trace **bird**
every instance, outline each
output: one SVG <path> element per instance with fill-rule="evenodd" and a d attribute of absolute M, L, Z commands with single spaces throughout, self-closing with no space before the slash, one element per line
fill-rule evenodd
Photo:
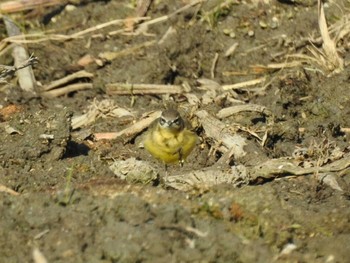
<path fill-rule="evenodd" d="M 145 136 L 143 143 L 146 150 L 154 157 L 164 163 L 167 176 L 167 165 L 178 162 L 182 167 L 185 161 L 185 160 L 192 151 L 196 145 L 198 140 L 198 136 L 195 133 L 188 129 L 187 124 L 178 111 L 174 109 L 168 109 L 163 111 L 160 117 L 151 124 L 149 129 Z"/>

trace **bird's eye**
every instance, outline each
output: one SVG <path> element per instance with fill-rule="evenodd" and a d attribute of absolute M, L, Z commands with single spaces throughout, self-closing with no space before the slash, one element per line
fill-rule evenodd
<path fill-rule="evenodd" d="M 180 119 L 178 118 L 176 119 L 175 119 L 173 123 L 177 125 L 178 126 L 182 125 L 181 124 Z"/>
<path fill-rule="evenodd" d="M 165 119 L 161 117 L 159 120 L 160 125 L 164 125 L 166 121 Z"/>

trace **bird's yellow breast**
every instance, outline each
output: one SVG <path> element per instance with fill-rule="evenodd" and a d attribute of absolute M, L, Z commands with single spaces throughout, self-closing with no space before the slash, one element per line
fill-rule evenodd
<path fill-rule="evenodd" d="M 157 125 L 149 131 L 144 140 L 144 145 L 147 150 L 156 158 L 162 161 L 166 164 L 178 162 L 183 162 L 186 158 L 191 152 L 195 146 L 197 141 L 197 135 L 194 133 L 186 129 L 186 128 L 180 131 L 176 131 L 169 129 L 163 128 Z"/>

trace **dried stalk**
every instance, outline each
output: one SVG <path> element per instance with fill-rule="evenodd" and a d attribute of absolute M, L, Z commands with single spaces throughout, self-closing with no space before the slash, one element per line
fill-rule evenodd
<path fill-rule="evenodd" d="M 241 136 L 237 134 L 232 135 L 227 128 L 225 124 L 218 120 L 214 117 L 208 114 L 208 112 L 204 110 L 196 112 L 196 115 L 199 119 L 199 121 L 202 125 L 204 129 L 207 136 L 213 139 L 217 142 L 223 144 L 223 152 L 225 152 L 232 148 L 234 153 L 233 155 L 238 158 L 246 155 L 244 148 L 246 144 L 246 139 Z"/>
<path fill-rule="evenodd" d="M 228 184 L 237 187 L 243 184 L 249 184 L 249 178 L 247 175 L 246 169 L 243 165 L 221 168 L 220 170 L 215 164 L 214 166 L 201 170 L 194 170 L 184 173 L 174 175 L 166 177 L 164 180 L 165 185 L 181 191 L 190 191 L 194 189 L 206 190 L 216 185 L 224 184 Z"/>
<path fill-rule="evenodd" d="M 28 66 L 23 68 L 19 71 L 17 73 L 19 85 L 21 89 L 32 94 L 36 94 L 35 90 L 35 86 L 36 82 L 31 66 Z M 28 53 L 24 47 L 20 45 L 14 45 L 12 55 L 14 57 L 15 67 L 18 68 L 25 64 L 29 59 Z M 17 36 L 24 40 L 24 37 L 20 30 L 14 22 L 8 17 L 3 17 L 7 32 L 9 36 Z"/>
<path fill-rule="evenodd" d="M 216 165 L 202 170 L 191 171 L 185 174 L 179 174 L 171 176 L 165 179 L 165 184 L 176 189 L 184 191 L 189 191 L 195 189 L 206 189 L 215 185 L 222 184 L 229 184 L 233 186 L 239 186 L 243 184 L 258 184 L 278 178 L 281 178 L 289 176 L 304 176 L 314 174 L 316 179 L 320 182 L 325 184 L 338 191 L 344 191 L 337 182 L 337 177 L 333 173 L 344 171 L 350 167 L 350 155 L 321 167 L 314 167 L 304 168 L 299 166 L 289 158 L 272 159 L 250 167 L 246 167 L 243 165 L 238 165 L 229 167 L 225 166 L 221 168 Z"/>
<path fill-rule="evenodd" d="M 261 77 L 263 78 L 260 78 L 252 80 L 239 83 L 228 85 L 222 85 L 222 89 L 224 90 L 237 89 L 247 88 L 246 87 L 252 86 L 265 82 L 266 78 L 265 77 Z"/>
<path fill-rule="evenodd" d="M 29 1 L 8 1 L 0 4 L 0 13 L 10 13 L 19 12 L 32 9 L 39 7 L 41 8 L 44 7 L 52 6 L 62 4 L 64 4 L 68 2 L 67 0 L 31 0 Z"/>
<path fill-rule="evenodd" d="M 237 105 L 229 107 L 222 109 L 218 112 L 216 116 L 221 119 L 224 118 L 225 118 L 238 113 L 241 112 L 258 112 L 267 115 L 271 115 L 272 113 L 264 106 L 253 104 L 246 104 L 244 105 Z"/>
<path fill-rule="evenodd" d="M 176 33 L 176 29 L 172 26 L 171 25 L 168 29 L 160 39 L 158 42 L 158 45 L 162 45 L 168 38 Z"/>
<path fill-rule="evenodd" d="M 19 193 L 1 184 L 0 185 L 0 193 L 2 192 L 10 194 L 15 196 L 19 195 Z"/>
<path fill-rule="evenodd" d="M 136 15 L 139 17 L 145 16 L 146 15 L 149 8 L 152 2 L 152 0 L 138 0 L 137 3 L 136 11 Z"/>
<path fill-rule="evenodd" d="M 328 173 L 342 171 L 350 167 L 350 157 L 349 155 L 341 159 L 320 167 L 314 167 L 304 168 L 299 166 L 291 160 L 287 158 L 272 159 L 251 168 L 249 172 L 250 180 L 253 183 L 258 183 L 264 181 L 269 180 L 280 177 L 291 176 L 299 176 L 311 174 L 316 174 L 316 178 L 330 186 L 334 189 L 338 190 L 342 190 Z"/>
<path fill-rule="evenodd" d="M 43 35 L 42 33 L 31 34 L 27 34 L 25 35 L 26 39 L 25 38 L 24 40 L 22 36 L 14 36 L 3 39 L 1 42 L 20 43 L 37 43 L 50 40 L 59 41 L 65 41 L 81 37 L 87 34 L 104 28 L 110 26 L 120 25 L 124 25 L 128 20 L 132 20 L 136 22 L 143 21 L 149 19 L 148 17 L 135 17 L 137 18 L 118 19 L 94 26 L 89 28 L 82 31 L 77 32 L 70 35 L 54 34 Z"/>
<path fill-rule="evenodd" d="M 94 76 L 93 74 L 83 70 L 74 73 L 58 80 L 56 80 L 52 82 L 48 85 L 43 87 L 42 90 L 43 91 L 47 91 L 51 90 L 60 86 L 62 86 L 76 79 L 83 78 L 91 78 Z"/>
<path fill-rule="evenodd" d="M 183 93 L 188 92 L 185 88 L 179 85 L 169 85 L 147 84 L 136 84 L 116 83 L 112 83 L 110 84 L 106 84 L 106 93 L 110 95 L 132 95 L 155 94 L 179 94 Z"/>
<path fill-rule="evenodd" d="M 252 68 L 254 74 L 258 74 L 265 73 L 269 71 L 274 71 L 287 68 L 291 68 L 298 67 L 302 65 L 302 61 L 297 61 L 293 60 L 295 61 L 278 63 L 273 63 L 265 65 L 253 65 L 249 67 Z"/>
<path fill-rule="evenodd" d="M 119 57 L 125 56 L 128 55 L 133 54 L 139 50 L 143 48 L 151 46 L 157 42 L 155 41 L 150 41 L 143 43 L 120 51 L 114 52 L 103 52 L 99 54 L 99 58 L 104 60 L 111 61 Z"/>
<path fill-rule="evenodd" d="M 74 116 L 71 121 L 73 131 L 74 130 L 90 124 L 94 122 L 99 118 L 104 118 L 108 117 L 117 118 L 129 117 L 133 118 L 133 114 L 129 110 L 122 108 L 115 104 L 113 100 L 107 99 L 102 100 L 98 102 L 95 98 L 92 103 L 88 107 L 84 114 L 78 116 Z"/>
<path fill-rule="evenodd" d="M 64 41 L 74 39 L 95 31 L 109 26 L 122 24 L 123 25 L 132 21 L 136 23 L 149 19 L 149 17 L 136 17 L 134 18 L 118 19 L 101 24 L 70 35 L 52 34 L 47 35 L 39 34 L 27 34 L 25 39 L 16 36 L 14 37 L 9 37 L 1 41 L 7 42 L 16 43 L 36 43 L 51 40 L 60 41 Z M 175 11 L 169 15 L 163 16 L 152 20 L 147 22 L 143 22 L 140 26 L 146 27 L 152 24 L 158 23 L 167 20 L 173 16 L 185 11 L 190 8 L 198 4 L 205 2 L 207 0 L 196 0 Z M 36 39 L 30 39 L 34 37 Z M 126 31 L 124 29 L 122 32 Z"/>
<path fill-rule="evenodd" d="M 327 25 L 323 6 L 323 2 L 320 0 L 318 0 L 318 19 L 320 31 L 323 42 L 323 48 L 326 61 L 327 60 L 328 64 L 332 65 L 333 69 L 332 67 L 330 70 L 338 72 L 342 71 L 344 68 L 344 62 L 343 60 L 338 54 L 335 41 L 331 39 L 329 33 Z"/>
<path fill-rule="evenodd" d="M 145 20 L 150 19 L 147 17 L 135 17 L 137 18 L 119 19 L 111 21 L 101 24 L 98 25 L 73 34 L 69 36 L 72 38 L 75 38 L 80 37 L 84 35 L 104 28 L 109 26 L 123 24 L 121 25 L 125 24 L 126 21 L 130 21 L 130 19 L 136 22 L 144 21 Z"/>
<path fill-rule="evenodd" d="M 48 263 L 47 259 L 46 258 L 42 252 L 37 248 L 34 248 L 32 254 L 34 262 L 35 263 Z"/>
<path fill-rule="evenodd" d="M 114 139 L 118 138 L 122 136 L 126 136 L 129 140 L 135 136 L 151 125 L 153 121 L 155 121 L 161 115 L 161 111 L 157 111 L 152 113 L 146 118 L 142 119 L 131 126 L 119 132 L 109 133 L 95 133 L 94 136 L 96 140 L 109 139 Z"/>
<path fill-rule="evenodd" d="M 180 13 L 185 11 L 190 8 L 199 4 L 202 3 L 206 2 L 208 0 L 196 0 L 184 6 L 175 11 L 169 15 L 167 15 L 150 20 L 151 21 L 144 22 L 141 24 L 139 26 L 146 27 L 150 25 L 165 21 L 174 16 Z"/>
<path fill-rule="evenodd" d="M 93 88 L 93 84 L 89 83 L 76 83 L 78 84 L 74 84 L 68 85 L 64 87 L 48 91 L 42 92 L 41 94 L 43 97 L 52 98 L 61 96 L 76 91 L 88 89 L 92 89 Z"/>

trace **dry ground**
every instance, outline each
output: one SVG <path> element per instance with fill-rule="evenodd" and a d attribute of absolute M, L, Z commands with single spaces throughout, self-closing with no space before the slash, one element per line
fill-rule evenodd
<path fill-rule="evenodd" d="M 349 1 L 326 2 L 325 11 L 332 38 L 337 36 L 336 47 L 339 55 L 344 61 L 342 70 L 323 59 L 316 1 L 198 1 L 190 7 L 190 1 L 153 1 L 145 13 L 136 7 L 136 1 L 113 1 L 72 1 L 75 5 L 43 7 L 9 15 L 27 35 L 26 49 L 40 60 L 33 69 L 38 85 L 37 95 L 22 92 L 15 78 L 8 78 L 0 87 L 0 137 L 0 262 L 46 262 L 39 259 L 41 255 L 51 262 L 349 262 L 350 255 L 349 146 L 350 109 L 349 61 Z M 164 167 L 138 146 L 145 130 L 141 129 L 114 139 L 96 140 L 96 136 L 106 136 L 133 126 L 153 112 L 164 109 L 168 104 L 175 105 L 191 123 L 201 140 L 184 167 L 172 166 L 169 171 L 172 181 L 164 182 Z M 108 168 L 113 162 L 134 160 L 150 165 L 152 177 L 122 180 Z M 57 96 L 42 90 L 54 81 L 81 70 L 91 73 L 63 84 L 81 84 L 85 89 Z M 0 65 L 13 65 L 11 50 L 1 45 Z M 111 89 L 110 83 L 134 84 L 125 94 Z M 219 114 L 222 109 L 239 105 L 249 106 L 225 117 Z M 10 43 L 3 21 L 0 27 L 1 44 Z M 244 140 L 244 154 L 239 155 L 240 144 L 236 141 L 230 146 L 224 138 Z M 163 86 L 151 95 L 149 89 L 161 84 L 176 85 L 164 93 Z M 77 125 L 76 118 L 89 112 L 92 121 Z M 210 122 L 202 116 L 205 112 L 212 117 L 214 132 L 210 134 Z M 101 28 L 95 27 L 116 19 L 123 21 Z M 144 22 L 131 20 L 136 15 L 149 17 Z M 256 85 L 238 84 L 256 79 Z M 146 84 L 150 87 L 139 90 L 137 84 Z"/>

